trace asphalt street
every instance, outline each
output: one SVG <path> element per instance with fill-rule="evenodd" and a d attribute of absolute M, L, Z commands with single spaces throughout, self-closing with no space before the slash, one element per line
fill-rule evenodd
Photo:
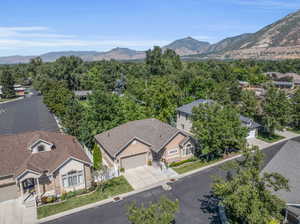
<path fill-rule="evenodd" d="M 2 104 L 0 104 L 0 134 L 15 134 L 30 131 L 40 130 L 49 131 L 57 131 L 59 130 L 56 122 L 54 118 L 42 101 L 42 97 L 37 95 L 36 91 L 33 91 L 33 95 L 20 100 Z"/>
<path fill-rule="evenodd" d="M 218 223 L 218 220 L 216 210 L 215 201 L 211 196 L 210 192 L 214 176 L 224 175 L 224 171 L 222 170 L 221 165 L 197 173 L 193 175 L 183 178 L 171 184 L 173 190 L 169 191 L 165 191 L 160 187 L 137 194 L 124 199 L 118 202 L 115 202 L 85 210 L 80 212 L 51 221 L 47 222 L 47 224 L 86 224 L 84 223 L 93 224 L 130 224 L 126 215 L 128 205 L 134 201 L 139 204 L 143 203 L 146 204 L 152 201 L 157 201 L 163 194 L 171 199 L 179 199 L 180 205 L 180 211 L 176 217 L 176 224 L 197 224 Z M 275 155 L 284 143 L 280 143 L 264 150 L 265 156 L 265 164 Z"/>

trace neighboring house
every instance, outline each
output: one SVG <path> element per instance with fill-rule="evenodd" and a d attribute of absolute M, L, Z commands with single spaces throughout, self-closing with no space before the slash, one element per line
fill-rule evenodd
<path fill-rule="evenodd" d="M 277 87 L 281 89 L 293 89 L 294 87 L 294 82 L 284 81 L 273 81 L 273 84 Z"/>
<path fill-rule="evenodd" d="M 287 216 L 289 223 L 293 223 L 297 224 L 300 223 L 300 161 L 300 139 L 298 138 L 296 139 L 290 140 L 280 147 L 279 150 L 263 169 L 262 173 L 266 172 L 270 173 L 275 172 L 280 174 L 289 180 L 290 191 L 281 190 L 273 193 L 286 202 L 287 206 Z"/>
<path fill-rule="evenodd" d="M 182 106 L 178 108 L 177 109 L 177 128 L 185 131 L 190 133 L 192 129 L 192 122 L 191 118 L 192 114 L 192 110 L 193 108 L 205 103 L 211 103 L 214 101 L 210 100 L 198 99 L 200 100 L 193 101 L 193 102 Z M 255 137 L 260 126 L 259 124 L 255 122 L 251 119 L 247 117 L 240 115 L 240 120 L 242 123 L 242 125 L 246 126 L 249 130 L 248 134 L 247 139 L 254 138 L 256 138 Z"/>
<path fill-rule="evenodd" d="M 266 72 L 268 73 L 264 73 L 268 76 L 273 80 L 276 81 L 285 81 L 292 82 L 293 86 L 300 86 L 300 75 L 296 73 L 288 73 L 272 72 Z M 290 85 L 291 84 L 287 85 L 290 86 Z"/>
<path fill-rule="evenodd" d="M 16 85 L 18 84 L 14 85 L 14 88 L 16 96 L 25 96 L 25 91 L 26 89 L 20 85 Z M 0 86 L 0 99 L 2 95 L 3 94 L 2 90 L 2 86 Z"/>
<path fill-rule="evenodd" d="M 54 132 L 36 131 L 13 135 L 0 135 L 0 194 L 7 195 L 6 200 L 20 197 L 27 198 L 30 192 L 34 191 L 38 197 L 45 195 L 60 195 L 64 192 L 66 192 L 89 187 L 91 183 L 91 169 L 92 163 L 84 152 L 81 146 L 75 137 L 70 136 L 60 133 Z"/>
<path fill-rule="evenodd" d="M 108 131 L 102 133 L 95 136 L 96 141 L 99 145 L 102 153 L 103 163 L 107 165 L 109 168 L 113 168 L 117 171 L 122 168 L 126 170 L 129 169 L 152 164 L 155 165 L 160 165 L 162 160 L 168 163 L 184 160 L 192 157 L 195 149 L 194 143 L 191 137 L 186 133 L 156 119 L 151 118 L 142 120 L 132 121 L 114 128 Z"/>
<path fill-rule="evenodd" d="M 89 95 L 93 93 L 92 92 L 91 90 L 84 90 L 80 91 L 74 91 L 75 97 L 79 99 L 80 100 L 86 100 Z"/>

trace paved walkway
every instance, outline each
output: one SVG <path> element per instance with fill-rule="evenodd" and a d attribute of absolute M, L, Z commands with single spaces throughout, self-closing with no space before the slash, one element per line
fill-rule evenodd
<path fill-rule="evenodd" d="M 31 207 L 27 208 L 21 203 L 19 199 L 12 199 L 14 200 L 10 200 L 3 202 L 0 203 L 0 224 L 33 224 L 37 223 L 36 218 L 36 209 L 35 207 Z"/>
<path fill-rule="evenodd" d="M 125 172 L 124 176 L 131 185 L 135 190 L 144 188 L 146 187 L 162 181 L 167 180 L 177 175 L 177 173 L 170 168 L 166 170 L 162 171 L 158 168 L 155 168 L 151 166 L 142 166 L 144 167 L 139 167 L 134 169 L 130 169 Z"/>

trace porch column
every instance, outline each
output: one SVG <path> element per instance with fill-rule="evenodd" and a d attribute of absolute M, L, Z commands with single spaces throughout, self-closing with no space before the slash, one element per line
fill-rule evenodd
<path fill-rule="evenodd" d="M 36 178 L 37 182 L 38 190 L 38 199 L 40 196 L 40 191 L 39 178 Z"/>
<path fill-rule="evenodd" d="M 24 195 L 22 182 L 20 180 L 19 185 L 19 186 L 21 193 L 22 200 L 24 200 Z"/>

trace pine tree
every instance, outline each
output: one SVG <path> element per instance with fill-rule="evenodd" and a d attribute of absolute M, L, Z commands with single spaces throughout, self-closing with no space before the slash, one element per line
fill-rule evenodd
<path fill-rule="evenodd" d="M 102 155 L 99 147 L 98 144 L 94 144 L 93 151 L 93 159 L 94 169 L 96 170 L 100 170 L 102 166 Z"/>
<path fill-rule="evenodd" d="M 14 79 L 11 73 L 8 68 L 4 68 L 6 69 L 2 70 L 1 78 L 0 82 L 2 86 L 2 96 L 7 99 L 15 97 L 14 82 L 15 84 Z"/>

